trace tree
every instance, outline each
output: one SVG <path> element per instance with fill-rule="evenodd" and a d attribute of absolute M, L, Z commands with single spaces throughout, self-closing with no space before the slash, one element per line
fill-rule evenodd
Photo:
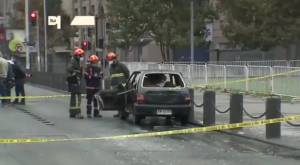
<path fill-rule="evenodd" d="M 127 50 L 130 46 L 137 45 L 140 41 L 140 39 L 146 36 L 151 38 L 159 44 L 161 51 L 163 61 L 170 60 L 170 49 L 179 46 L 185 46 L 189 44 L 190 14 L 190 3 L 184 0 L 163 0 L 165 1 L 157 0 L 110 0 L 108 3 L 108 10 L 113 29 L 111 34 L 112 38 L 111 38 L 115 46 L 124 46 Z M 203 43 L 204 19 L 212 15 L 212 10 L 208 10 L 208 6 L 207 9 L 200 7 L 196 8 L 196 15 L 195 20 L 196 24 L 197 38 L 198 44 Z"/>
<path fill-rule="evenodd" d="M 164 60 L 170 60 L 170 48 L 181 47 L 186 47 L 190 45 L 190 5 L 189 1 L 177 0 L 166 0 L 162 2 L 158 0 L 155 4 L 158 5 L 154 8 L 157 9 L 157 14 L 154 18 L 155 25 L 153 26 L 152 31 L 153 36 L 156 42 L 159 43 Z M 195 45 L 197 46 L 205 44 L 204 38 L 205 24 L 206 24 L 205 20 L 212 20 L 216 18 L 216 15 L 213 9 L 209 5 L 208 3 L 195 3 L 195 19 L 194 17 L 195 25 Z"/>
<path fill-rule="evenodd" d="M 132 46 L 139 45 L 141 39 L 149 30 L 150 17 L 147 14 L 150 12 L 145 12 L 151 7 L 152 1 L 150 0 L 146 2 L 145 0 L 110 0 L 108 4 L 108 13 L 109 21 L 111 26 L 110 33 L 110 44 L 113 49 L 117 47 L 125 49 L 125 59 L 128 55 L 129 51 Z"/>
<path fill-rule="evenodd" d="M 300 13 L 299 9 L 300 5 L 300 1 L 296 0 L 283 1 L 281 0 L 232 0 L 228 1 L 220 1 L 220 7 L 225 15 L 226 23 L 222 26 L 225 35 L 233 45 L 243 47 L 241 48 L 255 49 L 268 50 L 276 46 L 286 46 L 299 40 L 300 36 L 300 31 L 299 27 L 300 23 Z"/>

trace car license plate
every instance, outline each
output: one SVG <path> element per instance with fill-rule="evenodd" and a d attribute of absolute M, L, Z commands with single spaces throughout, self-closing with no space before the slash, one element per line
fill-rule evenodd
<path fill-rule="evenodd" d="M 172 110 L 168 109 L 158 109 L 157 111 L 157 115 L 172 115 Z"/>

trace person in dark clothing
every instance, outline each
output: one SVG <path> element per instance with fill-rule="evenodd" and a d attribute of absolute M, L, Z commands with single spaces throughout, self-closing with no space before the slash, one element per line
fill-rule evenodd
<path fill-rule="evenodd" d="M 10 104 L 10 91 L 14 84 L 14 77 L 12 69 L 11 62 L 1 57 L 1 51 L 0 53 L 0 95 L 5 98 L 2 98 L 1 100 L 3 108 L 4 107 Z"/>
<path fill-rule="evenodd" d="M 111 52 L 107 54 L 107 57 L 106 57 L 110 64 L 110 69 L 109 67 L 111 83 L 111 88 L 117 91 L 118 94 L 118 92 L 122 92 L 125 90 L 125 86 L 128 79 L 129 79 L 130 73 L 126 65 L 122 63 L 119 61 L 117 55 L 113 52 Z M 120 106 L 118 110 L 119 113 L 113 116 L 115 117 L 119 117 L 120 115 L 120 111 L 123 110 L 124 110 L 124 99 L 122 94 L 120 97 L 117 96 L 115 97 L 119 99 L 117 101 Z"/>
<path fill-rule="evenodd" d="M 11 97 L 11 90 L 15 85 L 15 78 L 13 70 L 13 62 L 9 60 L 8 63 L 8 65 L 7 76 L 4 82 L 5 88 L 5 92 L 7 97 Z M 3 100 L 4 102 L 4 104 L 11 104 L 11 98 L 10 98 Z"/>
<path fill-rule="evenodd" d="M 82 68 L 80 64 L 80 58 L 84 56 L 84 50 L 83 50 L 79 48 L 75 50 L 70 64 L 67 69 L 68 76 L 67 74 L 68 91 L 71 93 L 70 101 L 70 105 L 69 112 L 70 118 L 84 119 L 83 118 L 83 116 L 81 114 L 81 84 L 82 72 Z"/>
<path fill-rule="evenodd" d="M 101 80 L 102 76 L 101 69 L 98 64 L 99 64 L 99 59 L 97 55 L 92 55 L 89 57 L 89 61 L 90 63 L 87 67 L 84 75 L 85 77 L 86 82 L 87 102 L 87 117 L 90 118 L 92 117 L 92 107 L 94 111 L 93 116 L 101 118 L 102 117 L 99 112 L 99 108 L 98 103 L 95 97 L 94 97 L 96 93 L 100 90 Z M 93 106 L 92 104 L 93 102 Z"/>
<path fill-rule="evenodd" d="M 26 78 L 26 73 L 19 63 L 18 64 L 17 60 L 13 60 L 13 63 L 12 68 L 14 73 L 15 79 L 15 91 L 16 97 L 22 96 L 21 100 L 19 103 L 19 98 L 16 98 L 13 103 L 16 104 L 26 105 L 25 104 L 25 91 L 24 86 Z"/>

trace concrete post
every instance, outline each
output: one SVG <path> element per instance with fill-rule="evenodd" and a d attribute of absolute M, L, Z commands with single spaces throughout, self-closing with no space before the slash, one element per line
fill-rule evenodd
<path fill-rule="evenodd" d="M 231 94 L 230 103 L 230 121 L 231 125 L 233 123 L 242 123 L 243 121 L 243 95 L 241 94 L 235 93 L 237 94 Z"/>
<path fill-rule="evenodd" d="M 203 122 L 204 126 L 208 126 L 215 125 L 215 109 L 216 99 L 215 101 L 216 93 L 213 91 L 206 91 L 204 92 L 203 101 L 204 105 L 203 106 L 204 113 L 203 114 Z"/>
<path fill-rule="evenodd" d="M 194 101 L 194 89 L 193 88 L 189 88 L 189 92 L 191 97 L 192 105 L 191 111 L 189 112 L 189 116 L 188 121 L 192 123 L 193 121 L 194 123 L 194 107 L 195 107 L 193 103 Z"/>
<path fill-rule="evenodd" d="M 266 104 L 266 119 L 271 119 L 280 118 L 281 116 L 281 99 L 279 98 L 268 98 Z M 281 123 L 276 123 L 274 124 L 267 124 L 266 127 L 266 138 L 280 138 L 281 136 Z"/>

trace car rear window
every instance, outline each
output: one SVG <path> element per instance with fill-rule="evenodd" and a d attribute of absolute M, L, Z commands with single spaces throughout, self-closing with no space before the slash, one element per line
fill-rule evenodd
<path fill-rule="evenodd" d="M 173 88 L 184 87 L 184 83 L 180 75 L 179 74 L 163 73 L 148 73 L 150 74 L 146 74 L 143 79 L 143 87 L 160 87 Z"/>

